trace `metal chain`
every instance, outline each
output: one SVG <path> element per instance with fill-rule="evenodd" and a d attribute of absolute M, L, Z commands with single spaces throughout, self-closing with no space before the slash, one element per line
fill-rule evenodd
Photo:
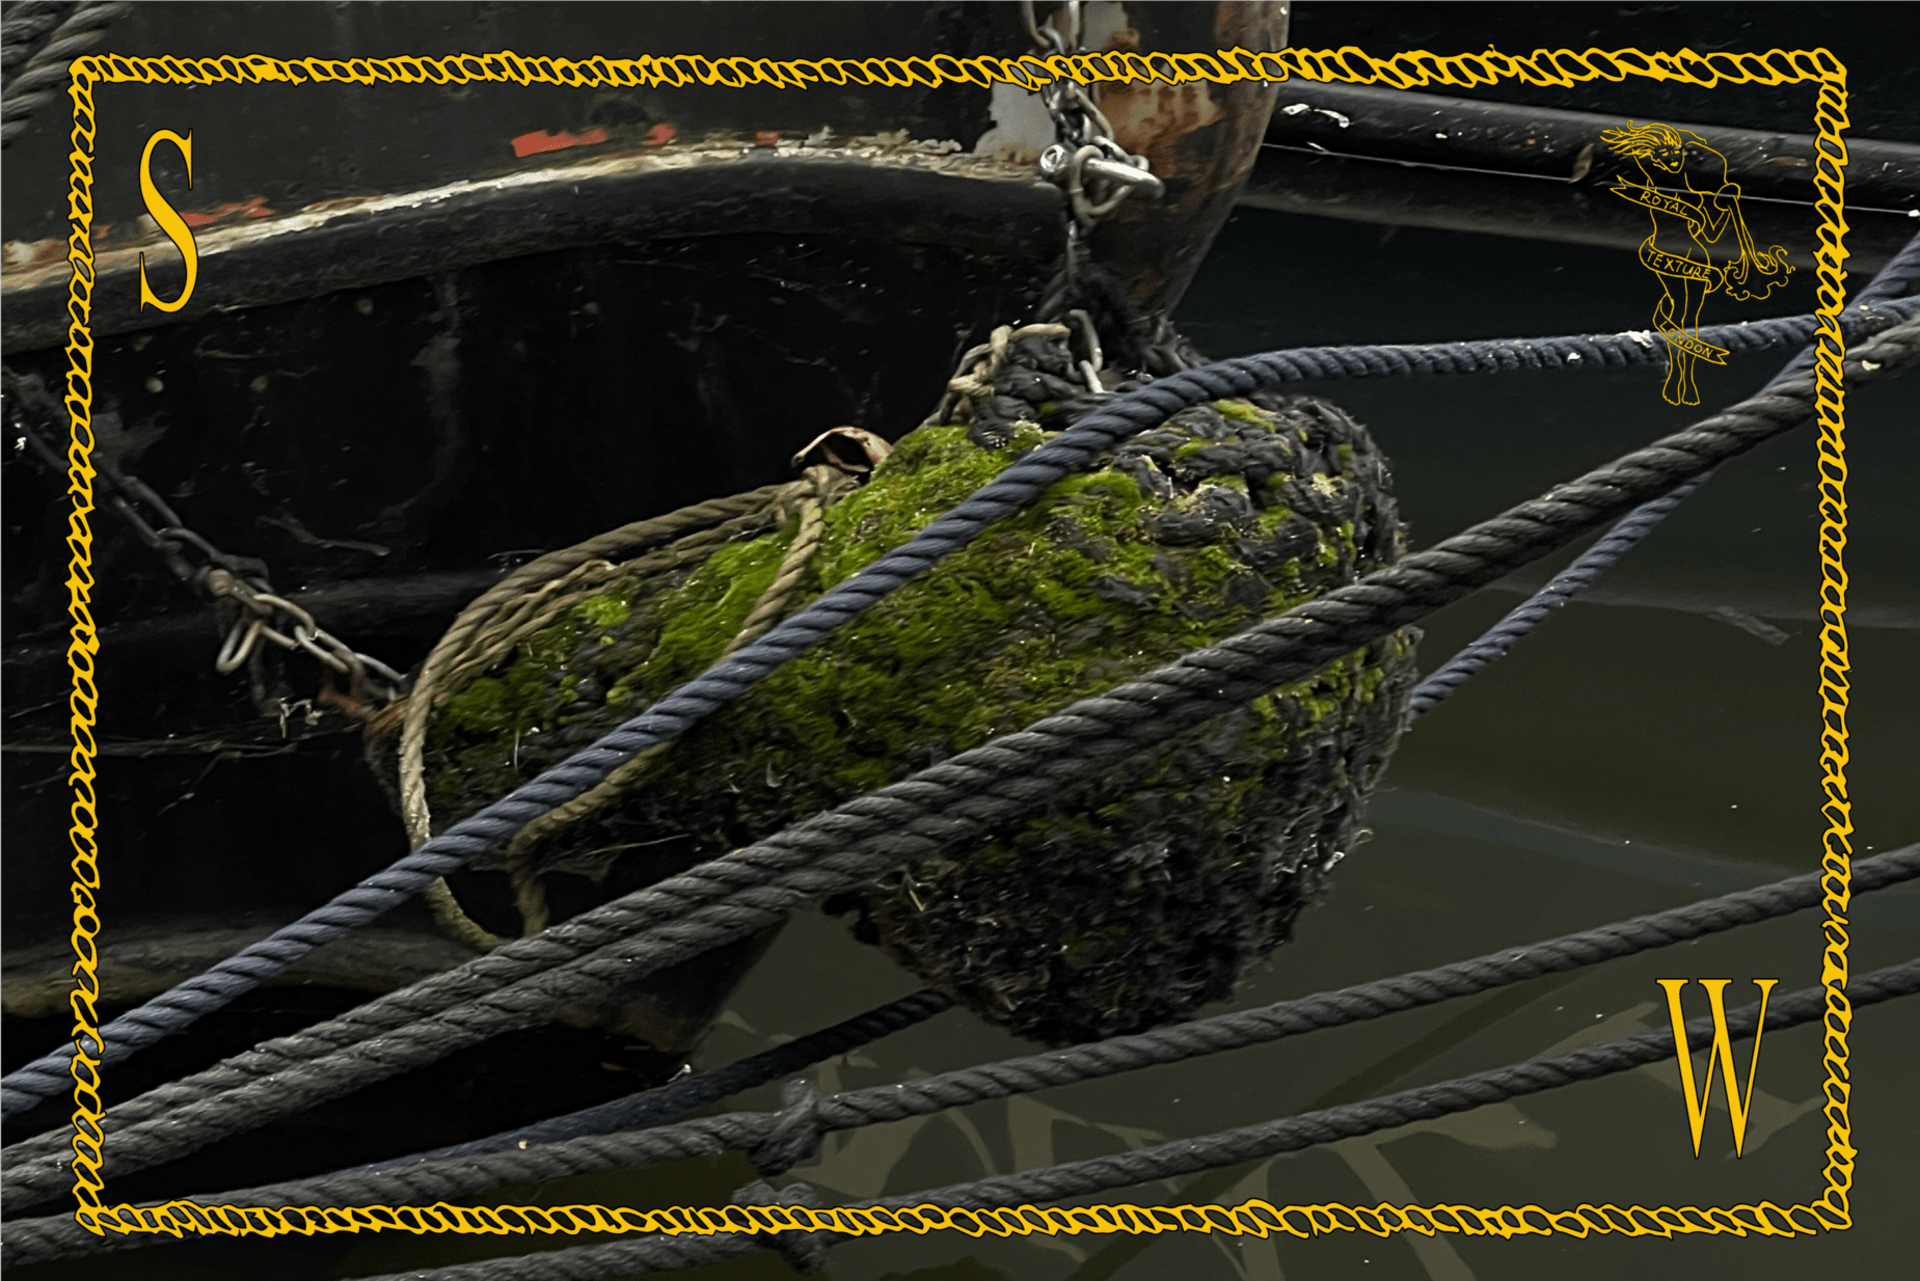
<path fill-rule="evenodd" d="M 303 651 L 346 680 L 346 707 L 361 720 L 405 693 L 408 678 L 374 657 L 359 652 L 321 627 L 306 609 L 274 592 L 265 562 L 226 553 L 188 526 L 171 506 L 140 478 L 121 471 L 113 459 L 95 457 L 96 475 L 106 493 L 106 503 L 181 581 L 213 601 L 232 600 L 241 607 L 217 652 L 213 667 L 221 674 L 232 674 L 248 663 L 264 641 L 289 651 Z M 28 404 L 44 412 L 47 398 L 10 370 L 6 370 L 7 417 L 16 453 L 30 449 L 55 475 L 67 471 L 66 465 L 28 418 Z M 283 697 L 260 709 L 278 717 L 284 734 L 287 720 L 307 699 L 291 705 Z"/>
<path fill-rule="evenodd" d="M 1164 196 L 1165 188 L 1145 157 L 1131 154 L 1115 139 L 1112 124 L 1098 106 L 1092 88 L 1062 77 L 1038 89 L 1040 99 L 1054 125 L 1055 142 L 1044 150 L 1038 162 L 1039 175 L 1062 188 L 1070 215 L 1064 222 L 1065 243 L 1061 281 L 1064 295 L 1071 296 L 1080 267 L 1089 254 L 1088 236 L 1099 223 L 1136 192 L 1151 200 Z M 1022 0 L 1020 7 L 1026 29 L 1040 57 L 1064 56 L 1085 53 L 1083 9 L 1079 0 L 1066 0 L 1043 25 L 1037 18 L 1033 0 Z M 1107 390 L 1098 373 L 1104 366 L 1100 344 L 1091 318 L 1085 311 L 1067 311 L 1065 318 L 1077 322 L 1087 350 L 1076 368 L 1092 393 L 1102 396 Z"/>
<path fill-rule="evenodd" d="M 1073 80 L 1059 79 L 1039 89 L 1040 100 L 1054 123 L 1056 140 L 1039 158 L 1041 176 L 1065 189 L 1078 230 L 1087 231 L 1136 191 L 1156 199 L 1164 193 L 1164 185 L 1151 171 L 1146 157 L 1129 154 L 1115 139 L 1111 123 L 1100 110 L 1088 88 Z M 1044 56 L 1063 56 L 1086 52 L 1080 0 L 1068 0 L 1054 16 L 1055 22 L 1064 17 L 1066 34 L 1052 23 L 1040 25 L 1032 0 L 1021 0 L 1022 17 L 1037 52 Z"/>

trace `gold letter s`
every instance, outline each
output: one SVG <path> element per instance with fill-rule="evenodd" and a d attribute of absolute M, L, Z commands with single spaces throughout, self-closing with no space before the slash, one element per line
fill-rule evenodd
<path fill-rule="evenodd" d="M 150 215 L 179 251 L 185 261 L 185 284 L 180 296 L 171 302 L 161 300 L 148 285 L 144 252 L 139 257 L 142 309 L 150 304 L 163 311 L 174 312 L 182 309 L 194 291 L 197 279 L 197 248 L 190 229 L 181 217 L 157 190 L 151 174 L 151 158 L 157 144 L 165 139 L 177 145 L 186 162 L 188 187 L 192 187 L 191 130 L 185 138 L 167 129 L 154 132 L 145 145 L 141 159 L 140 182 L 144 203 Z"/>

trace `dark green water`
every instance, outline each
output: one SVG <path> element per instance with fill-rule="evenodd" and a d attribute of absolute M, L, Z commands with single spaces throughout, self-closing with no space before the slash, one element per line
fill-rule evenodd
<path fill-rule="evenodd" d="M 1253 1006 L 1495 951 L 1816 868 L 1821 842 L 1814 437 L 1802 430 L 1730 464 L 1598 587 L 1407 734 L 1374 807 L 1374 838 L 1336 869 L 1329 894 L 1233 1003 Z M 827 1139 L 817 1160 L 793 1171 L 833 1201 L 890 1195 L 1243 1126 L 1664 1026 L 1660 977 L 1731 978 L 1740 1004 L 1758 977 L 1795 990 L 1819 979 L 1822 921 L 1812 912 L 1705 941 L 1291 1041 Z M 1743 1158 L 1734 1159 L 1725 1106 L 1716 1101 L 1696 1160 L 1673 1063 L 1201 1176 L 1110 1193 L 1102 1201 L 1509 1205 L 1802 1203 L 1819 1197 L 1826 1140 L 1817 1027 L 1768 1034 Z M 1357 1277 L 1442 1281 L 1690 1275 L 1727 1268 L 1755 1281 L 1821 1272 L 1854 1278 L 1900 1275 L 1911 1189 L 1920 1185 L 1920 1109 L 1909 1083 L 1920 1040 L 1920 1004 L 1909 999 L 1861 1011 L 1850 1027 L 1851 1120 L 1858 1159 L 1852 1231 L 1796 1240 L 1329 1236 L 1321 1239 L 888 1237 L 836 1247 L 825 1274 L 842 1281 L 1302 1280 Z M 1647 325 L 1657 287 L 1629 254 L 1246 212 L 1221 237 L 1178 320 L 1215 357 L 1289 346 L 1619 331 Z M 1654 367 L 1315 386 L 1369 425 L 1394 461 L 1401 506 L 1422 546 L 1701 415 L 1660 399 L 1661 372 Z M 1850 792 L 1857 853 L 1892 848 L 1920 835 L 1920 751 L 1912 725 L 1920 696 L 1920 543 L 1909 500 L 1920 481 L 1920 385 L 1911 378 L 1854 393 L 1848 401 Z M 702 1048 L 697 1067 L 724 1064 L 908 992 L 918 984 L 835 922 L 810 912 L 795 920 Z M 75 1267 L 74 1275 L 202 1278 L 277 1274 L 296 1257 L 345 1277 L 499 1253 L 498 1242 L 371 1238 L 162 1249 Z M 958 1010 L 811 1073 L 821 1092 L 896 1081 L 1034 1050 Z M 499 1192 L 505 1202 L 652 1206 L 722 1203 L 755 1173 L 738 1157 Z M 1920 890 L 1865 896 L 1851 912 L 1850 965 L 1865 972 L 1920 952 Z M 1570 552 L 1429 620 L 1422 666 L 1437 665 L 1570 558 Z M 1767 355 L 1704 371 L 1706 407 L 1728 404 L 1759 387 L 1783 358 Z M 1745 309 L 1710 300 L 1710 322 L 1810 310 L 1812 283 L 1800 272 L 1791 290 Z M 792 1275 L 768 1254 L 700 1274 L 741 1280 Z M 778 1106 L 770 1086 L 734 1101 L 743 1110 Z"/>
<path fill-rule="evenodd" d="M 1331 892 L 1234 1004 L 1252 1006 L 1501 949 L 1816 868 L 1820 851 L 1814 443 L 1801 431 L 1732 463 L 1596 589 L 1408 733 L 1374 809 L 1375 838 L 1335 870 Z M 1809 914 L 1346 1029 L 828 1139 L 818 1160 L 793 1172 L 836 1200 L 893 1194 L 1241 1126 L 1665 1026 L 1659 977 L 1732 977 L 1729 1002 L 1751 1000 L 1750 978 L 1779 978 L 1783 993 L 1818 981 L 1821 919 Z M 1149 1204 L 1245 1201 L 1547 1206 L 1793 1204 L 1818 1198 L 1825 1146 L 1819 1030 L 1806 1026 L 1766 1036 L 1744 1157 L 1734 1159 L 1726 1109 L 1716 1101 L 1696 1160 L 1673 1063 L 1214 1173 L 1089 1199 Z M 1726 1268 L 1752 1279 L 1897 1274 L 1904 1214 L 1920 1176 L 1920 1110 L 1908 1082 L 1920 1038 L 1920 1008 L 1906 1000 L 1861 1011 L 1850 1028 L 1851 1117 L 1858 1162 L 1852 1231 L 1796 1240 L 1331 1236 L 1323 1239 L 889 1237 L 836 1247 L 825 1274 L 843 1281 L 1406 1278 L 1434 1281 L 1687 1275 Z M 1179 319 L 1211 356 L 1298 345 L 1615 331 L 1646 325 L 1653 283 L 1627 254 L 1247 213 L 1220 240 Z M 1416 544 L 1427 543 L 1699 415 L 1663 403 L 1656 369 L 1385 382 L 1319 387 L 1368 423 L 1390 453 Z M 1855 394 L 1848 403 L 1851 798 L 1859 853 L 1910 842 L 1920 830 L 1920 754 L 1911 725 L 1920 659 L 1920 546 L 1906 501 L 1920 475 L 1915 388 L 1898 382 Z M 913 980 L 812 913 L 795 921 L 703 1048 L 702 1067 L 732 1060 L 913 989 Z M 815 1071 L 820 1091 L 887 1083 L 1033 1049 L 955 1011 Z M 754 1175 L 740 1158 L 525 1190 L 544 1203 L 715 1204 Z M 1850 963 L 1859 972 L 1920 951 L 1920 894 L 1909 888 L 1864 897 L 1852 911 Z M 1421 653 L 1431 668 L 1552 571 L 1546 566 L 1432 618 Z M 449 1245 L 366 1240 L 341 1265 L 349 1274 L 450 1259 Z M 1767 355 L 1708 372 L 1701 390 L 1710 407 L 1747 395 L 1780 363 Z M 1792 313 L 1812 303 L 1803 272 L 1791 293 L 1743 313 L 1709 303 L 1709 320 Z M 743 1278 L 791 1275 L 766 1255 L 702 1275 Z M 777 1107 L 772 1086 L 736 1105 Z"/>
<path fill-rule="evenodd" d="M 1336 869 L 1327 897 L 1232 1003 L 1243 1008 L 1445 963 L 1814 869 L 1821 844 L 1814 438 L 1803 430 L 1731 464 L 1594 590 L 1406 736 L 1373 811 L 1374 838 Z M 1780 978 L 1782 992 L 1817 981 L 1824 936 L 1813 912 L 1676 948 L 1310 1037 L 827 1139 L 818 1159 L 791 1172 L 831 1201 L 895 1194 L 1253 1124 L 1663 1026 L 1659 977 L 1731 977 L 1737 1003 L 1753 978 Z M 840 1281 L 1336 1281 L 1516 1281 L 1737 1274 L 1750 1281 L 1906 1276 L 1914 1188 L 1920 1188 L 1920 1107 L 1911 1084 L 1920 1049 L 1920 1000 L 1864 1009 L 1849 1028 L 1855 1227 L 1806 1239 L 1328 1238 L 1235 1241 L 1194 1235 L 973 1241 L 957 1235 L 855 1241 L 833 1250 L 824 1275 Z M 1734 1159 L 1725 1106 L 1716 1101 L 1696 1160 L 1672 1063 L 1215 1173 L 1090 1197 L 1090 1201 L 1505 1205 L 1806 1203 L 1822 1193 L 1821 1031 L 1809 1026 L 1766 1036 L 1745 1155 Z M 1178 319 L 1212 356 L 1303 345 L 1428 341 L 1645 328 L 1658 288 L 1629 254 L 1244 212 L 1222 235 Z M 1368 423 L 1392 457 L 1416 545 L 1425 544 L 1699 416 L 1660 400 L 1660 371 L 1647 368 L 1314 386 Z M 1912 495 L 1920 491 L 1920 377 L 1849 397 L 1849 785 L 1857 853 L 1920 840 L 1920 574 Z M 1831 43 L 1869 86 L 1913 80 L 1895 18 L 1856 6 L 1648 6 L 1299 6 L 1295 44 L 1476 48 L 1482 35 L 1513 47 L 1630 30 L 1648 47 Z M 918 983 L 828 918 L 799 916 L 700 1051 L 699 1068 L 730 1062 L 912 990 Z M 365 1275 L 575 1243 L 374 1237 L 201 1243 L 41 1268 L 33 1274 L 188 1281 L 288 1275 Z M 822 1093 L 913 1078 L 1035 1049 L 957 1010 L 810 1073 Z M 497 1192 L 503 1202 L 653 1206 L 721 1203 L 756 1174 L 739 1156 Z M 1864 896 L 1850 914 L 1852 968 L 1864 972 L 1920 953 L 1920 887 Z M 1571 557 L 1570 552 L 1430 620 L 1422 665 L 1440 662 Z M 1770 128 L 1803 127 L 1808 92 L 1716 91 L 1700 118 Z M 1733 402 L 1765 382 L 1780 358 L 1756 355 L 1702 374 L 1705 409 Z M 1896 137 L 1911 95 L 1893 89 L 1855 96 L 1855 135 Z M 1709 321 L 1810 310 L 1813 284 L 1803 271 L 1788 291 L 1744 310 L 1715 297 Z M 1620 110 L 1669 110 L 1677 90 L 1640 84 L 1593 89 Z M 697 1273 L 721 1281 L 769 1281 L 795 1275 L 775 1254 Z M 1797 20 L 1867 30 L 1846 39 L 1774 35 L 1789 10 Z M 741 1110 L 777 1107 L 775 1086 L 733 1100 Z M 512 6 L 448 7 L 489 23 Z"/>

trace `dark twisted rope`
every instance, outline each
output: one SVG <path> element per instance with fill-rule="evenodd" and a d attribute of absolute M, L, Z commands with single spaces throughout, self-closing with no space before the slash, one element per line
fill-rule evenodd
<path fill-rule="evenodd" d="M 1649 1065 L 1675 1055 L 1674 1034 L 1667 1028 L 1372 1099 L 1207 1136 L 867 1202 L 873 1208 L 1016 1206 L 1087 1195 L 1261 1159 L 1461 1112 Z M 741 1254 L 743 1245 L 777 1248 L 785 1234 L 773 1237 L 702 1237 L 708 1248 L 694 1252 L 684 1238 L 659 1236 L 539 1255 L 454 1265 L 405 1275 L 413 1281 L 591 1281 L 692 1266 Z M 1847 1000 L 1855 1010 L 1920 991 L 1920 959 L 1851 978 L 1847 986 Z M 1765 1028 L 1778 1031 L 1820 1019 L 1827 1011 L 1827 989 L 1813 985 L 1767 1003 Z M 1742 1041 L 1759 1029 L 1761 1005 L 1757 1002 L 1726 1014 L 1729 1039 Z M 1684 1026 L 1690 1051 L 1711 1044 L 1717 1031 L 1711 1016 L 1687 1020 Z M 817 1231 L 805 1236 L 817 1248 L 839 1243 L 847 1236 Z M 390 1274 L 362 1281 L 403 1281 L 402 1275 Z"/>
<path fill-rule="evenodd" d="M 1916 233 L 1902 249 L 1884 265 L 1878 274 L 1855 295 L 1855 306 L 1868 307 L 1898 299 L 1908 292 L 1920 293 L 1920 233 Z M 1817 357 L 1817 347 L 1810 345 L 1797 354 L 1777 376 L 1776 381 L 1797 376 L 1812 368 Z"/>
<path fill-rule="evenodd" d="M 109 3 L 79 3 L 52 31 L 45 43 L 21 59 L 24 63 L 0 91 L 0 150 L 10 145 L 27 126 L 33 112 L 58 98 L 68 81 L 70 61 L 99 41 L 108 25 L 131 10 L 131 4 L 116 1 Z M 30 12 L 19 15 L 19 26 L 12 26 L 16 15 L 10 10 L 3 32 L 8 69 L 46 26 L 47 6 L 31 6 Z"/>
<path fill-rule="evenodd" d="M 8 6 L 0 17 L 0 90 L 11 84 L 15 70 L 36 52 L 43 36 L 59 23 L 72 5 L 54 0 L 21 0 Z"/>
<path fill-rule="evenodd" d="M 1126 437 L 1152 426 L 1191 405 L 1245 394 L 1259 387 L 1316 378 L 1483 372 L 1580 364 L 1643 364 L 1650 352 L 1629 334 L 1409 347 L 1319 348 L 1244 357 L 1183 372 L 1117 399 L 1025 457 L 909 541 L 609 734 L 288 926 L 117 1019 L 102 1030 L 103 1061 L 109 1063 L 184 1028 L 323 945 L 396 906 L 551 810 L 588 790 L 642 750 L 680 734 L 967 541 L 993 520 L 1026 507 L 1045 488 Z M 66 1089 L 74 1045 L 65 1045 L 0 1079 L 0 1115 L 12 1115 Z M 1814 317 L 1803 316 L 1702 330 L 1703 338 L 1731 349 L 1755 349 L 1804 339 L 1814 331 Z M 1840 322 L 1849 335 L 1876 332 L 1920 308 L 1896 302 L 1871 315 L 1849 309 Z"/>
<path fill-rule="evenodd" d="M 1814 383 L 1810 375 L 1783 384 L 1400 562 L 1133 681 L 734 852 L 290 1038 L 270 1043 L 113 1110 L 117 1135 L 106 1160 L 110 1174 L 144 1167 L 438 1058 L 497 1034 L 541 1022 L 555 1001 L 586 999 L 773 922 L 800 903 L 865 883 L 899 861 L 981 833 L 1046 803 L 1059 789 L 1317 668 L 1503 575 L 1660 492 L 1796 424 L 1810 414 Z M 1906 323 L 1862 345 L 1845 371 L 1854 380 L 1885 376 L 1920 353 L 1920 321 Z M 16 1162 L 5 1174 L 0 1209 L 50 1190 L 64 1161 Z"/>
<path fill-rule="evenodd" d="M 1175 375 L 1118 400 L 1026 457 L 911 540 L 701 676 L 660 699 L 640 716 L 306 916 L 116 1020 L 102 1030 L 108 1064 L 183 1028 L 321 946 L 395 906 L 543 814 L 595 785 L 622 762 L 655 743 L 676 736 L 966 541 L 986 525 L 1029 504 L 1043 489 L 1118 441 L 1165 420 L 1181 408 L 1278 382 L 1413 373 L 1495 372 L 1503 368 L 1546 367 L 1590 352 L 1598 363 L 1631 364 L 1649 355 L 1632 335 L 1445 344 L 1425 347 L 1320 348 L 1245 357 Z M 69 1044 L 0 1079 L 0 1115 L 10 1115 L 64 1089 L 74 1048 Z M 1716 345 L 1755 348 L 1802 340 L 1813 331 L 1814 318 L 1802 316 L 1702 331 Z M 1845 324 L 1867 333 L 1909 313 L 1848 314 Z"/>
<path fill-rule="evenodd" d="M 1421 680 L 1409 699 L 1409 719 L 1417 718 L 1452 695 L 1471 678 L 1508 653 L 1517 642 L 1537 628 L 1558 609 L 1569 602 L 1649 534 L 1713 474 L 1707 473 L 1640 507 L 1609 529 L 1595 544 L 1529 598 L 1509 612 L 1483 634 Z M 1916 234 L 1858 295 L 1854 306 L 1864 310 L 1902 295 L 1920 270 L 1920 234 Z M 1771 386 L 1802 373 L 1814 363 L 1817 344 L 1802 349 L 1767 385 Z"/>
<path fill-rule="evenodd" d="M 791 1094 L 783 1113 L 738 1113 L 620 1134 L 577 1138 L 461 1159 L 436 1159 L 408 1167 L 341 1173 L 193 1198 L 202 1205 L 319 1206 L 424 1204 L 488 1191 L 501 1185 L 542 1182 L 583 1174 L 637 1168 L 673 1159 L 741 1150 L 755 1153 L 763 1169 L 796 1165 L 828 1131 L 848 1130 L 1133 1071 L 1362 1021 L 1579 968 L 1803 910 L 1823 900 L 1823 874 L 1813 873 L 1457 963 L 1143 1033 L 953 1071 L 906 1084 L 851 1091 L 821 1099 Z M 158 1237 L 93 1237 L 67 1216 L 11 1222 L 0 1255 L 10 1265 L 163 1243 Z M 1920 877 L 1920 844 L 1855 862 L 1849 892 L 1858 895 Z"/>
<path fill-rule="evenodd" d="M 1235 1165 L 1461 1112 L 1637 1068 L 1675 1055 L 1674 1034 L 1669 1027 L 1375 1098 L 1197 1138 L 858 1203 L 847 1208 L 905 1209 L 917 1206 L 1002 1207 L 1047 1202 Z M 719 1235 L 695 1238 L 659 1236 L 362 1279 L 369 1281 L 593 1281 L 692 1266 L 780 1245 L 787 1233 L 769 1237 Z M 1849 978 L 1846 999 L 1854 1011 L 1920 991 L 1920 959 Z M 1822 1018 L 1828 1011 L 1828 990 L 1816 985 L 1768 1001 L 1765 1028 L 1780 1031 Z M 3 1246 L 8 1256 L 44 1247 L 44 1236 L 30 1231 L 28 1245 L 19 1243 L 20 1229 L 56 1225 L 86 1235 L 68 1221 L 38 1220 L 13 1225 Z M 1761 1025 L 1759 1002 L 1726 1013 L 1729 1040 L 1745 1040 Z M 1690 1051 L 1712 1044 L 1717 1030 L 1710 1015 L 1683 1024 Z M 804 1233 L 807 1243 L 821 1247 L 847 1239 L 838 1233 Z"/>
<path fill-rule="evenodd" d="M 1649 534 L 1713 475 L 1710 471 L 1635 509 L 1611 528 L 1595 544 L 1529 598 L 1419 682 L 1409 697 L 1408 720 L 1417 719 L 1459 690 L 1470 679 L 1507 654 L 1518 641 L 1533 632 L 1557 610 L 1568 603 Z"/>
<path fill-rule="evenodd" d="M 1232 1165 L 1435 1118 L 1624 1071 L 1675 1056 L 1674 1036 L 1670 1028 L 1584 1047 L 1556 1056 L 1536 1059 L 1364 1101 L 1225 1132 L 1197 1140 L 1178 1141 L 1119 1154 L 954 1185 L 911 1196 L 872 1202 L 887 1207 L 918 1203 L 1011 1205 L 1083 1194 Z M 1920 991 L 1920 958 L 1848 979 L 1846 999 L 1855 1010 Z M 1822 1018 L 1828 1010 L 1828 989 L 1817 984 L 1768 1001 L 1766 1030 L 1782 1030 Z M 1759 1027 L 1759 1002 L 1726 1013 L 1726 1026 L 1731 1040 L 1746 1039 Z M 1716 1030 L 1710 1015 L 1685 1021 L 1689 1050 L 1711 1044 Z"/>
<path fill-rule="evenodd" d="M 719 1068 L 622 1098 L 474 1141 L 364 1165 L 341 1173 L 353 1175 L 485 1154 L 575 1138 L 657 1126 L 680 1119 L 702 1107 L 817 1064 L 951 1009 L 955 999 L 933 989 L 923 989 L 821 1030 Z"/>

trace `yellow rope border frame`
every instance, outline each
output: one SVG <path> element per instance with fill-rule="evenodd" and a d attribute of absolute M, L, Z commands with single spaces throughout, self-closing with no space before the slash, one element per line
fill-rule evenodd
<path fill-rule="evenodd" d="M 70 185 L 68 377 L 70 666 L 74 987 L 74 1190 L 77 1221 L 93 1233 L 264 1236 L 373 1232 L 502 1234 L 653 1233 L 676 1235 L 833 1230 L 851 1235 L 952 1230 L 975 1236 L 1135 1234 L 1184 1231 L 1305 1237 L 1340 1232 L 1471 1236 L 1716 1234 L 1786 1236 L 1849 1228 L 1854 1159 L 1849 1112 L 1848 911 L 1852 829 L 1847 788 L 1846 478 L 1840 313 L 1844 305 L 1846 67 L 1827 49 L 1738 53 L 1540 50 L 1523 57 L 1499 53 L 1447 56 L 1412 50 L 1382 60 L 1350 47 L 1336 50 L 958 58 L 775 60 L 684 56 L 573 60 L 498 54 L 351 60 L 84 56 L 69 64 L 73 120 Z M 91 245 L 95 85 L 119 83 L 543 83 L 578 87 L 635 86 L 1005 83 L 1031 90 L 1061 77 L 1093 82 L 1230 83 L 1294 78 L 1395 87 L 1492 84 L 1511 78 L 1540 86 L 1630 77 L 1700 84 L 1818 82 L 1817 414 L 1820 510 L 1823 839 L 1825 1038 L 1826 1191 L 1820 1201 L 1784 1208 L 1770 1202 L 1721 1208 L 1589 1206 L 1555 1212 L 1539 1207 L 1272 1205 L 1209 1206 L 875 1210 L 742 1207 L 637 1210 L 603 1207 L 207 1207 L 180 1200 L 150 1209 L 103 1205 L 97 957 L 98 885 L 94 663 L 100 646 L 91 615 L 92 430 Z"/>

